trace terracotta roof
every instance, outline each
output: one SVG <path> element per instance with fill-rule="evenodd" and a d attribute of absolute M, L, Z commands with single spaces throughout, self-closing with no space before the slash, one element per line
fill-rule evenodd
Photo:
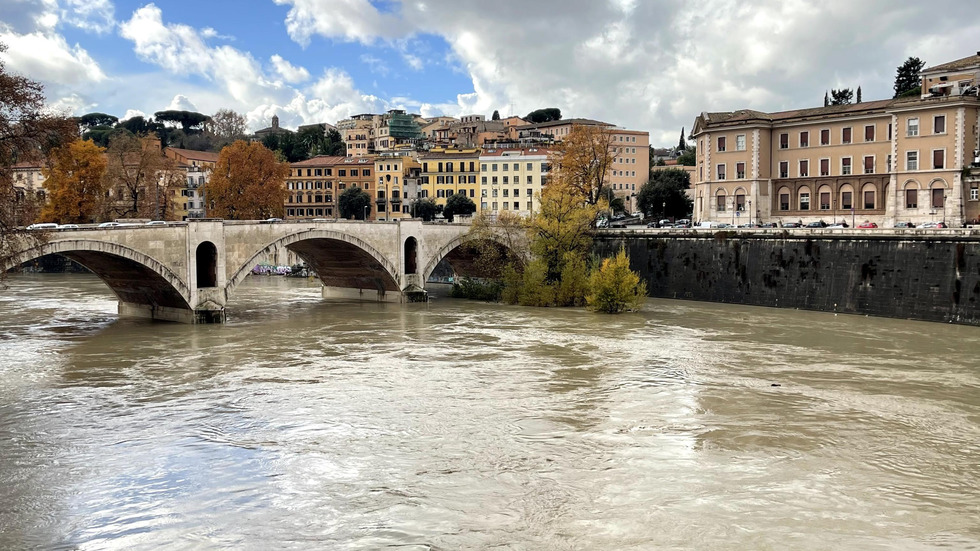
<path fill-rule="evenodd" d="M 468 159 L 478 157 L 482 154 L 478 149 L 470 152 L 428 152 L 420 155 L 420 160 L 441 159 L 459 159 L 463 158 Z"/>
<path fill-rule="evenodd" d="M 166 149 L 174 152 L 179 155 L 188 159 L 209 162 L 216 162 L 219 154 L 214 152 L 201 151 L 178 148 L 167 147 Z"/>
<path fill-rule="evenodd" d="M 296 168 L 333 166 L 339 164 L 344 164 L 347 157 L 341 156 L 333 156 L 319 155 L 310 159 L 298 162 L 290 163 L 290 166 Z"/>
<path fill-rule="evenodd" d="M 575 124 L 591 126 L 614 126 L 613 124 L 595 120 L 582 118 L 573 118 L 571 119 L 564 119 L 539 123 L 531 123 L 526 125 L 518 126 L 517 129 L 543 128 L 566 125 L 570 124 L 575 125 Z"/>
<path fill-rule="evenodd" d="M 481 157 L 530 156 L 547 156 L 551 151 L 551 149 L 543 147 L 538 148 L 494 148 L 489 150 L 485 149 L 480 155 Z"/>
<path fill-rule="evenodd" d="M 879 110 L 905 103 L 911 104 L 922 100 L 918 98 L 900 98 L 841 105 L 835 105 L 768 113 L 752 110 L 741 110 L 730 112 L 704 113 L 704 120 L 708 125 L 747 122 L 755 120 L 767 122 L 780 122 L 795 119 L 800 119 L 857 113 L 865 113 Z"/>
<path fill-rule="evenodd" d="M 978 51 L 976 55 L 969 56 L 961 59 L 927 68 L 922 70 L 921 73 L 944 72 L 948 72 L 980 67 L 980 51 Z"/>

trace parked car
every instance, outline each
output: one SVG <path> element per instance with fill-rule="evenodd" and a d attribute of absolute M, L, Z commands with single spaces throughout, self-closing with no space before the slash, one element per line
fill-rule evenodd
<path fill-rule="evenodd" d="M 677 220 L 674 226 L 676 228 L 691 228 L 691 220 L 689 219 L 679 219 L 681 220 Z"/>
<path fill-rule="evenodd" d="M 758 226 L 761 228 L 777 228 L 778 226 L 776 222 L 769 222 L 767 223 L 763 223 Z"/>
<path fill-rule="evenodd" d="M 36 223 L 28 226 L 27 227 L 28 230 L 38 230 L 57 229 L 59 224 L 55 223 Z"/>
<path fill-rule="evenodd" d="M 164 226 L 168 224 L 168 222 L 159 220 L 153 220 L 155 221 L 150 221 L 145 223 L 145 225 L 150 226 Z"/>
<path fill-rule="evenodd" d="M 909 222 L 897 222 L 894 224 L 894 228 L 914 228 L 915 226 L 913 223 Z"/>
<path fill-rule="evenodd" d="M 874 222 L 866 221 L 856 226 L 861 229 L 865 229 L 878 228 L 878 225 Z"/>
<path fill-rule="evenodd" d="M 948 227 L 945 222 L 927 222 L 923 224 L 922 223 L 921 228 L 948 228 Z"/>
<path fill-rule="evenodd" d="M 104 223 L 100 223 L 97 227 L 103 229 L 115 228 L 120 226 L 121 224 L 117 222 L 102 222 Z"/>
<path fill-rule="evenodd" d="M 783 228 L 800 228 L 802 227 L 802 223 L 798 222 L 784 222 L 782 225 Z"/>
<path fill-rule="evenodd" d="M 827 227 L 827 225 L 824 221 L 820 220 L 821 221 L 814 221 L 807 224 L 806 223 L 806 228 L 823 228 Z"/>
<path fill-rule="evenodd" d="M 57 225 L 58 229 L 67 230 L 76 230 L 80 227 L 76 224 L 63 224 L 61 225 Z"/>
<path fill-rule="evenodd" d="M 262 220 L 258 223 L 265 223 L 269 224 L 274 223 L 279 223 L 283 221 L 281 218 L 268 218 L 264 220 Z"/>
<path fill-rule="evenodd" d="M 847 223 L 843 221 L 842 222 L 838 222 L 829 226 L 828 227 L 828 228 L 835 229 L 847 228 L 849 227 Z"/>

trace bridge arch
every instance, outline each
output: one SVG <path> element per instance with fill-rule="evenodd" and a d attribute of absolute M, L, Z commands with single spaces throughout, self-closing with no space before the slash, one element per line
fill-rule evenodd
<path fill-rule="evenodd" d="M 448 259 L 455 269 L 462 266 L 464 272 L 469 272 L 469 275 L 489 275 L 479 273 L 479 269 L 475 265 L 472 258 L 462 255 L 453 255 L 468 244 L 474 244 L 481 239 L 477 238 L 467 233 L 453 238 L 438 250 L 434 255 L 430 257 L 429 262 L 421 273 L 421 280 L 423 285 L 427 281 L 438 264 L 444 259 Z M 495 244 L 508 253 L 512 253 L 505 244 L 498 240 L 492 240 Z"/>
<path fill-rule="evenodd" d="M 376 249 L 361 239 L 345 233 L 331 230 L 314 229 L 296 232 L 277 239 L 256 252 L 246 261 L 237 270 L 227 281 L 226 298 L 246 278 L 261 259 L 284 247 L 299 255 L 317 274 L 325 286 L 370 289 L 383 293 L 388 291 L 401 292 L 399 273 L 397 265 Z"/>
<path fill-rule="evenodd" d="M 148 307 L 152 310 L 160 307 L 191 311 L 189 289 L 186 283 L 174 272 L 152 257 L 128 247 L 110 242 L 82 239 L 66 239 L 52 241 L 26 248 L 13 255 L 0 268 L 5 271 L 45 255 L 56 254 L 66 257 L 84 266 L 104 281 L 121 302 Z"/>

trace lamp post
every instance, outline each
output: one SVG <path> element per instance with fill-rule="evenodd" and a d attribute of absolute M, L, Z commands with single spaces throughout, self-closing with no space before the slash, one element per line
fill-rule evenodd
<path fill-rule="evenodd" d="M 663 201 L 662 204 L 662 219 L 666 219 L 666 201 Z"/>
<path fill-rule="evenodd" d="M 752 204 L 751 200 L 748 200 L 748 210 L 750 218 L 749 223 L 750 227 L 752 224 Z"/>
<path fill-rule="evenodd" d="M 943 225 L 946 226 L 946 204 L 947 196 L 944 192 L 943 197 L 943 205 L 942 203 L 943 211 Z"/>
<path fill-rule="evenodd" d="M 736 224 L 735 223 L 735 199 L 736 198 L 733 197 L 729 198 L 730 208 L 730 209 L 732 213 L 732 225 Z"/>
<path fill-rule="evenodd" d="M 366 223 L 367 219 L 367 215 L 368 205 L 365 205 L 363 208 L 363 219 Z"/>

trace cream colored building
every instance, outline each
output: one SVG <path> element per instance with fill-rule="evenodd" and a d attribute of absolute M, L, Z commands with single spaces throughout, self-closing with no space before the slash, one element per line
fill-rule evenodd
<path fill-rule="evenodd" d="M 694 181 L 694 220 L 732 223 L 816 221 L 857 223 L 868 221 L 889 227 L 898 222 L 924 223 L 942 220 L 955 227 L 980 216 L 977 178 L 969 176 L 975 150 L 980 149 L 977 126 L 980 98 L 962 93 L 918 98 L 904 98 L 772 113 L 747 110 L 700 114 L 691 133 L 697 144 L 697 163 Z M 930 67 L 922 73 L 937 82 L 941 71 Z M 957 87 L 958 93 L 970 89 Z"/>
<path fill-rule="evenodd" d="M 375 115 L 369 114 L 360 114 L 347 119 L 337 122 L 337 128 L 342 137 L 346 147 L 346 157 L 359 157 L 374 154 L 375 150 L 374 139 Z"/>
<path fill-rule="evenodd" d="M 539 210 L 541 189 L 547 184 L 547 179 L 550 172 L 549 150 L 544 148 L 508 148 L 504 149 L 485 149 L 479 157 L 480 167 L 480 199 L 476 201 L 479 211 L 495 214 L 506 211 L 517 213 L 523 216 L 529 216 Z"/>
<path fill-rule="evenodd" d="M 411 204 L 417 197 L 413 196 L 413 192 L 417 189 L 417 180 L 421 171 L 421 166 L 417 159 L 414 151 L 408 152 L 383 154 L 375 159 L 374 166 L 377 183 L 375 194 L 375 201 L 377 214 L 376 218 L 380 220 L 394 220 L 411 217 L 410 210 Z"/>

